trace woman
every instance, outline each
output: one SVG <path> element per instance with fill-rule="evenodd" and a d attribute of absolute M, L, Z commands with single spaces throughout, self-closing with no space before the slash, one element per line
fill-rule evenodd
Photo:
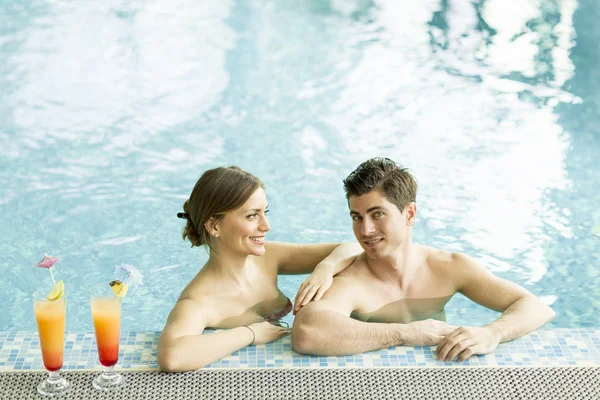
<path fill-rule="evenodd" d="M 279 325 L 277 321 L 292 310 L 291 301 L 277 288 L 277 274 L 312 274 L 301 286 L 296 298 L 294 312 L 313 299 L 317 301 L 330 286 L 334 275 L 349 265 L 361 249 L 358 244 L 342 244 L 337 243 L 304 245 L 287 243 L 265 242 L 265 235 L 271 229 L 266 217 L 267 203 L 263 185 L 257 178 L 237 167 L 208 169 L 198 180 L 179 217 L 188 219 L 182 235 L 195 246 L 208 245 L 210 255 L 208 261 L 183 291 L 169 316 L 158 342 L 158 362 L 162 370 L 174 372 L 198 369 L 251 344 L 262 344 L 271 342 L 289 334 L 291 329 Z M 226 329 L 209 335 L 202 335 L 203 329 Z"/>

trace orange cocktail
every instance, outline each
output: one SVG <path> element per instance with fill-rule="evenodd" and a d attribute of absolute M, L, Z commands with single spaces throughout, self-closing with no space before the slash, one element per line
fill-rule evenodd
<path fill-rule="evenodd" d="M 104 371 L 93 380 L 92 384 L 96 389 L 104 391 L 111 391 L 119 389 L 126 384 L 125 378 L 114 370 L 114 367 L 118 361 L 121 313 L 121 297 L 117 297 L 108 282 L 95 285 L 89 288 L 90 298 L 90 304 L 100 363 L 104 366 Z"/>
<path fill-rule="evenodd" d="M 46 289 L 37 290 L 33 295 L 34 299 L 33 307 L 38 329 L 44 367 L 49 371 L 49 377 L 39 384 L 37 389 L 40 394 L 51 397 L 64 395 L 70 391 L 71 387 L 70 383 L 60 375 L 58 371 L 62 368 L 63 364 L 64 346 L 64 339 L 66 316 L 66 304 L 63 290 L 62 281 L 59 281 L 61 288 L 58 292 L 56 287 L 50 292 Z"/>
<path fill-rule="evenodd" d="M 34 302 L 34 311 L 38 328 L 40 343 L 44 365 L 48 371 L 57 371 L 61 369 L 63 365 L 64 343 L 64 337 L 66 314 L 66 309 L 64 297 L 55 301 L 45 300 L 38 300 Z"/>
<path fill-rule="evenodd" d="M 114 297 L 112 298 L 93 298 L 91 301 L 91 309 L 99 356 L 100 363 L 106 367 L 114 366 L 118 360 L 120 329 L 121 307 L 121 300 Z"/>

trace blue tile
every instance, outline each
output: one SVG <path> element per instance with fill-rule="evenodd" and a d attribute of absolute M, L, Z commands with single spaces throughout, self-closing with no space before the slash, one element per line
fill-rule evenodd
<path fill-rule="evenodd" d="M 301 355 L 291 352 L 289 337 L 267 345 L 252 346 L 240 350 L 223 362 L 216 362 L 212 367 L 264 366 L 276 368 L 284 365 L 298 367 L 314 366 L 321 367 L 337 367 L 349 365 L 359 367 L 363 365 L 363 360 L 368 360 L 368 365 L 386 366 L 445 365 L 435 359 L 435 349 L 427 347 L 409 348 L 399 346 L 382 351 L 334 358 Z M 556 364 L 571 365 L 575 362 L 600 362 L 600 345 L 595 345 L 590 338 L 575 343 L 564 340 L 565 335 L 560 331 L 550 331 L 533 338 L 523 338 L 500 346 L 495 353 L 488 356 L 477 356 L 462 364 L 466 366 L 475 365 L 534 365 L 538 362 L 546 363 L 551 360 Z M 140 340 L 120 351 L 120 366 L 130 368 L 134 365 L 145 365 L 156 368 L 156 344 L 158 332 L 124 334 L 122 338 L 131 338 L 132 342 L 139 336 L 143 336 L 145 340 Z M 4 343 L 0 342 L 0 358 L 4 359 L 0 365 L 12 368 L 26 357 L 35 358 L 36 365 L 41 365 L 41 356 L 39 344 L 35 342 L 37 335 L 20 333 L 15 339 L 7 339 Z M 69 368 L 69 364 L 78 365 L 82 361 L 93 367 L 98 366 L 96 344 L 92 334 L 68 334 L 65 346 L 65 368 Z M 594 340 L 600 344 L 600 331 L 589 330 L 594 334 Z M 513 354 L 519 354 L 522 360 L 519 364 L 514 362 Z M 22 369 L 33 364 L 28 362 L 19 364 Z M 573 331 L 577 334 L 571 335 L 577 338 L 581 337 L 581 330 Z M 3 348 L 3 346 L 19 346 L 19 350 Z M 79 348 L 73 349 L 75 343 Z"/>

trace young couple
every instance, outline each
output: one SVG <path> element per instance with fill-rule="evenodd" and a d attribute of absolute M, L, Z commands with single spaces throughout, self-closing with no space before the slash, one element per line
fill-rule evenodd
<path fill-rule="evenodd" d="M 182 235 L 195 246 L 208 246 L 210 254 L 208 261 L 183 291 L 169 316 L 158 343 L 159 368 L 171 372 L 199 369 L 246 346 L 271 342 L 291 333 L 293 350 L 300 353 L 323 355 L 340 355 L 353 354 L 400 345 L 417 346 L 437 345 L 436 355 L 439 360 L 464 360 L 472 355 L 492 352 L 498 344 L 530 333 L 554 317 L 554 311 L 521 286 L 496 277 L 467 255 L 440 250 L 412 243 L 412 228 L 416 218 L 416 182 L 409 172 L 388 159 L 374 158 L 364 162 L 343 181 L 357 243 L 297 244 L 264 241 L 269 228 L 267 202 L 262 183 L 254 176 L 236 167 L 207 170 L 199 179 L 179 216 L 188 220 Z M 483 327 L 457 327 L 445 323 L 444 306 L 457 291 L 483 306 L 503 313 L 497 320 Z M 294 305 L 277 287 L 277 274 L 309 274 L 300 287 Z M 292 329 L 280 326 L 278 320 L 293 310 L 296 317 Z M 203 329 L 224 329 L 209 335 L 202 335 Z"/>

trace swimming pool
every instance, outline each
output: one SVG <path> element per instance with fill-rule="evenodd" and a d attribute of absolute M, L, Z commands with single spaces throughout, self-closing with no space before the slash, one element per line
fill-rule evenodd
<path fill-rule="evenodd" d="M 106 2 L 83 5 L 58 1 L 3 2 L 0 8 L 0 184 L 1 238 L 0 331 L 36 331 L 30 293 L 49 278 L 46 271 L 33 267 L 45 252 L 62 257 L 55 273 L 68 287 L 67 332 L 92 330 L 87 284 L 111 279 L 115 264 L 132 263 L 145 274 L 145 285 L 124 304 L 122 331 L 160 330 L 179 293 L 207 258 L 205 251 L 191 248 L 179 237 L 183 222 L 175 217 L 202 171 L 215 166 L 237 164 L 264 180 L 270 205 L 271 240 L 302 242 L 345 241 L 354 239 L 340 181 L 364 159 L 385 155 L 411 168 L 420 182 L 415 241 L 476 256 L 495 273 L 525 286 L 557 310 L 557 318 L 546 327 L 600 327 L 600 241 L 591 234 L 600 217 L 597 205 L 600 170 L 598 47 L 600 29 L 595 24 L 598 14 L 592 1 L 510 1 L 451 2 L 337 1 L 294 2 Z M 455 324 L 484 324 L 497 315 L 457 296 L 447 307 L 448 320 Z M 281 277 L 280 286 L 291 299 L 303 277 Z"/>

